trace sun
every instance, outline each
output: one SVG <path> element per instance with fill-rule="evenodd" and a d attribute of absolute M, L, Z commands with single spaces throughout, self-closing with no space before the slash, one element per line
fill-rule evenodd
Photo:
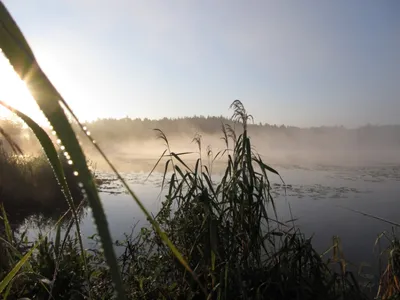
<path fill-rule="evenodd" d="M 42 112 L 31 95 L 24 81 L 21 80 L 12 67 L 8 60 L 0 50 L 0 100 L 19 110 L 30 117 L 39 124 L 43 125 L 47 123 L 45 118 Z M 0 106 L 0 118 L 15 118 L 14 114 L 4 107 Z"/>

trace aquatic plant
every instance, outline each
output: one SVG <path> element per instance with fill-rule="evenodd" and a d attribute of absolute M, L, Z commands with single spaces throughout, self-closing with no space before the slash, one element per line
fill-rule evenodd
<path fill-rule="evenodd" d="M 194 166 L 190 166 L 181 158 L 188 153 L 173 153 L 166 136 L 161 130 L 156 130 L 167 147 L 160 160 L 167 157 L 163 183 L 167 182 L 168 191 L 161 210 L 155 218 L 150 214 L 113 165 L 41 69 L 22 33 L 2 2 L 0 2 L 0 47 L 18 74 L 26 83 L 32 95 L 48 120 L 55 136 L 60 140 L 61 149 L 66 152 L 67 162 L 73 167 L 93 214 L 100 244 L 94 255 L 83 248 L 78 215 L 80 208 L 76 206 L 57 150 L 47 132 L 26 115 L 0 101 L 1 105 L 11 110 L 26 123 L 37 137 L 51 166 L 69 208 L 67 212 L 54 226 L 55 238 L 54 243 L 48 238 L 48 234 L 40 235 L 32 245 L 22 237 L 14 237 L 6 213 L 2 211 L 5 235 L 0 238 L 1 253 L 0 292 L 2 296 L 60 299 L 108 299 L 114 297 L 118 299 L 184 299 L 366 299 L 351 272 L 342 267 L 339 273 L 334 272 L 313 248 L 310 239 L 305 239 L 292 224 L 280 222 L 277 218 L 268 175 L 272 173 L 279 176 L 278 172 L 266 164 L 252 147 L 247 128 L 250 117 L 239 100 L 232 103 L 234 124 L 239 124 L 240 132 L 232 125 L 223 125 L 222 130 L 226 149 L 213 155 L 211 148 L 207 148 L 207 162 L 201 156 L 203 149 L 200 136 L 195 136 L 200 155 Z M 124 254 L 117 260 L 107 221 L 92 174 L 78 139 L 70 122 L 67 113 L 104 159 L 135 201 L 151 224 L 151 228 L 143 228 L 139 234 L 116 244 L 125 248 Z M 220 180 L 213 180 L 212 163 L 221 156 L 227 157 L 227 166 Z M 71 219 L 63 239 L 60 224 L 66 214 L 71 214 Z M 76 236 L 72 237 L 69 233 L 74 225 Z M 397 265 L 397 259 L 393 259 L 392 268 Z M 168 178 L 169 170 L 173 174 Z"/>

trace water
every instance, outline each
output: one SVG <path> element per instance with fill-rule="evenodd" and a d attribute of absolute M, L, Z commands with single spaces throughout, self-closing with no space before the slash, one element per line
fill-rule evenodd
<path fill-rule="evenodd" d="M 383 222 L 351 211 L 345 208 L 359 210 L 389 220 L 400 223 L 400 208 L 399 204 L 400 190 L 400 166 L 385 165 L 370 167 L 309 167 L 287 166 L 274 166 L 281 174 L 287 186 L 286 193 L 278 176 L 271 175 L 274 197 L 280 221 L 296 219 L 295 223 L 307 237 L 313 236 L 314 246 L 321 253 L 332 245 L 332 236 L 337 235 L 341 237 L 345 258 L 357 266 L 364 262 L 371 264 L 370 273 L 377 274 L 379 270 L 377 248 L 373 246 L 378 235 L 384 231 L 390 231 L 392 226 Z M 115 240 L 123 238 L 125 233 L 131 233 L 133 225 L 138 222 L 136 230 L 148 223 L 132 198 L 123 192 L 121 185 L 114 181 L 112 175 L 101 172 L 100 177 L 106 180 L 102 188 L 101 196 L 108 219 L 112 236 Z M 147 172 L 125 173 L 125 177 L 134 191 L 150 211 L 156 213 L 160 207 L 162 174 L 158 173 L 153 174 L 146 182 Z M 91 215 L 89 212 L 82 220 L 81 227 L 86 247 L 92 246 L 87 237 L 95 233 Z M 29 222 L 24 225 L 30 227 L 30 236 L 33 237 L 39 229 L 35 224 Z"/>

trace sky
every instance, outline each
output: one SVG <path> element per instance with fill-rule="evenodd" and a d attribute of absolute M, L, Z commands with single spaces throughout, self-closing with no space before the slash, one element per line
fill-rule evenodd
<path fill-rule="evenodd" d="M 106 117 L 156 118 L 201 115 L 230 115 L 229 106 L 235 99 L 240 99 L 257 122 L 292 125 L 301 127 L 343 125 L 347 127 L 355 127 L 367 124 L 400 124 L 400 2 L 395 0 L 381 1 L 360 0 L 270 1 L 204 0 L 200 1 L 68 0 L 4 0 L 5 4 L 28 40 L 40 64 L 50 79 L 82 121 Z"/>

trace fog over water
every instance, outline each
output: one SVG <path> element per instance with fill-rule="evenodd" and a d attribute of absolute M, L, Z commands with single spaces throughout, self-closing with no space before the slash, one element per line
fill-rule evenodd
<path fill-rule="evenodd" d="M 248 129 L 254 149 L 267 163 L 276 164 L 307 166 L 323 165 L 328 166 L 371 166 L 385 164 L 400 164 L 400 125 L 387 125 L 383 126 L 369 125 L 357 128 L 333 127 L 326 127 L 304 128 L 250 123 Z M 213 156 L 227 147 L 223 139 L 222 124 L 227 124 L 235 129 L 237 136 L 242 132 L 242 125 L 223 117 L 185 117 L 187 118 L 154 120 L 144 119 L 100 119 L 86 124 L 90 131 L 92 136 L 117 167 L 124 171 L 133 171 L 138 167 L 143 169 L 143 165 L 149 164 L 147 169 L 151 169 L 153 160 L 157 160 L 166 148 L 164 141 L 158 138 L 156 128 L 162 130 L 166 135 L 171 151 L 178 153 L 183 152 L 195 152 L 186 156 L 186 160 L 194 160 L 198 158 L 198 146 L 192 139 L 197 135 L 201 136 L 202 155 L 205 160 L 207 150 L 212 149 Z M 0 120 L 0 124 L 12 139 L 16 141 L 27 154 L 38 153 L 41 149 L 34 136 L 29 130 L 16 123 Z M 89 158 L 96 163 L 96 167 L 102 170 L 108 170 L 95 149 L 78 129 L 77 132 Z M 232 147 L 232 142 L 229 138 L 229 147 Z M 134 160 L 139 164 L 135 168 Z"/>
<path fill-rule="evenodd" d="M 248 128 L 254 150 L 260 154 L 266 161 L 272 164 L 282 164 L 306 166 L 324 165 L 335 166 L 367 166 L 385 164 L 400 164 L 400 126 L 396 125 L 390 126 L 366 126 L 354 129 L 348 129 L 341 127 L 334 127 L 304 128 L 253 125 Z M 157 159 L 165 149 L 165 143 L 157 138 L 157 134 L 149 128 L 143 130 L 145 136 L 137 136 L 133 133 L 122 133 L 117 129 L 113 132 L 111 127 L 108 134 L 114 137 L 112 141 L 100 132 L 96 132 L 98 124 L 94 123 L 92 130 L 98 142 L 117 165 L 122 168 L 126 168 L 125 164 L 133 159 L 146 160 Z M 202 138 L 202 148 L 203 158 L 206 157 L 207 147 L 210 146 L 214 155 L 226 148 L 220 126 L 206 131 L 192 125 L 172 130 L 167 127 L 163 127 L 156 123 L 153 128 L 159 128 L 165 130 L 172 152 L 198 152 L 198 145 L 192 141 L 195 134 L 200 134 Z M 187 159 L 195 159 L 199 156 L 194 154 L 187 156 Z M 236 125 L 237 135 L 242 131 L 240 125 Z M 89 149 L 90 156 L 95 154 Z M 103 166 L 99 161 L 98 167 Z M 204 119 L 205 125 L 208 119 Z M 179 121 L 169 121 L 173 123 Z"/>

